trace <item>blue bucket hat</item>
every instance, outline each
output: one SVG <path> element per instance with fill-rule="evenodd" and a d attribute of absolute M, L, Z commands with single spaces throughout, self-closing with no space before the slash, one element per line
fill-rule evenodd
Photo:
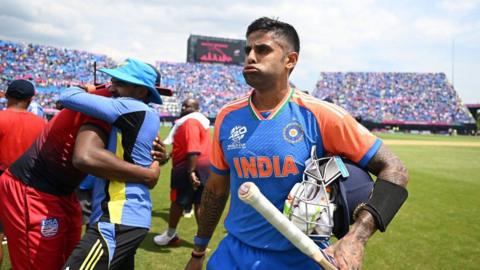
<path fill-rule="evenodd" d="M 99 71 L 107 74 L 116 79 L 130 83 L 147 87 L 150 92 L 150 98 L 149 102 L 160 104 L 163 103 L 159 92 L 169 90 L 163 88 L 157 87 L 159 79 L 159 73 L 150 65 L 138 60 L 132 58 L 128 58 L 125 62 L 114 69 L 109 69 L 103 68 L 99 70 Z"/>

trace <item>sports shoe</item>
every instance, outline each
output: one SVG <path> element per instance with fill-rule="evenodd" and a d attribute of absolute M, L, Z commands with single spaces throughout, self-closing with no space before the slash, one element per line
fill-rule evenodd
<path fill-rule="evenodd" d="M 190 209 L 190 211 L 185 211 L 184 209 L 183 213 L 183 217 L 187 218 L 191 218 L 193 215 L 193 209 Z"/>
<path fill-rule="evenodd" d="M 176 233 L 172 236 L 170 238 L 167 234 L 167 231 L 166 231 L 160 235 L 155 236 L 153 239 L 153 240 L 156 245 L 163 246 L 177 246 L 179 245 L 181 241 L 179 237 L 178 237 Z"/>

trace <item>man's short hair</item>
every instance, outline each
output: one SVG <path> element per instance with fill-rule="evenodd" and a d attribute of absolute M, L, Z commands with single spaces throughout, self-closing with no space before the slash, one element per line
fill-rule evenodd
<path fill-rule="evenodd" d="M 252 32 L 258 31 L 273 32 L 275 36 L 282 38 L 290 45 L 294 52 L 299 53 L 300 49 L 300 44 L 299 37 L 295 28 L 291 25 L 287 23 L 282 22 L 278 20 L 265 17 L 257 19 L 248 26 L 246 34 L 247 39 Z"/>

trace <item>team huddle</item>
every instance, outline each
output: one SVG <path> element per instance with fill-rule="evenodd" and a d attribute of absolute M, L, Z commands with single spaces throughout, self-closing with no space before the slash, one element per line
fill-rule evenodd
<path fill-rule="evenodd" d="M 169 245 L 178 241 L 176 227 L 183 210 L 193 205 L 198 227 L 190 260 L 186 264 L 185 269 L 202 269 L 208 244 L 230 197 L 230 204 L 225 224 L 228 233 L 211 255 L 206 267 L 212 269 L 359 269 L 362 265 L 365 246 L 371 235 L 378 229 L 383 233 L 407 197 L 408 172 L 400 160 L 377 138 L 340 107 L 314 98 L 290 86 L 289 77 L 299 59 L 300 43 L 296 29 L 286 23 L 264 17 L 251 22 L 246 33 L 247 43 L 243 76 L 252 89 L 248 95 L 226 105 L 218 112 L 212 139 L 209 132 L 209 121 L 198 111 L 199 105 L 193 100 L 184 101 L 181 117 L 172 129 L 171 136 L 163 141 L 157 137 L 160 126 L 159 116 L 147 103 L 162 103 L 161 95 L 171 95 L 171 91 L 160 87 L 160 73 L 152 66 L 132 58 L 116 68 L 99 70 L 112 77 L 110 84 L 92 89 L 70 88 L 61 93 L 59 102 L 65 108 L 43 128 L 30 147 L 6 168 L 0 178 L 0 219 L 7 237 L 12 269 L 134 269 L 136 250 L 150 230 L 152 204 L 149 192 L 156 184 L 160 173 L 160 166 L 168 160 L 165 145 L 173 142 L 173 167 L 171 175 L 171 204 L 168 229 L 153 239 L 157 245 Z M 324 265 L 301 247 L 284 229 L 280 229 L 254 207 L 242 201 L 238 194 L 248 194 L 245 182 L 252 182 L 273 206 L 269 212 L 281 211 L 288 219 L 284 223 L 297 228 L 315 242 L 314 250 L 319 250 L 328 263 Z M 81 209 L 74 191 L 87 175 L 95 175 L 92 199 L 92 211 L 87 232 L 81 238 L 82 220 Z M 332 234 L 340 240 L 330 246 Z M 368 172 L 376 176 L 375 182 Z"/>

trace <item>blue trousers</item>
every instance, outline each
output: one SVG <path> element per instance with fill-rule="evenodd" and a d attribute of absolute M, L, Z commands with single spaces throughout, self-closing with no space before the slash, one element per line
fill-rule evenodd
<path fill-rule="evenodd" d="M 290 250 L 282 251 L 274 251 L 252 247 L 241 242 L 231 235 L 227 235 L 219 244 L 218 248 L 216 250 L 212 255 L 207 265 L 207 270 L 223 270 L 227 269 L 232 270 L 310 270 L 323 270 L 317 263 L 295 248 Z"/>

